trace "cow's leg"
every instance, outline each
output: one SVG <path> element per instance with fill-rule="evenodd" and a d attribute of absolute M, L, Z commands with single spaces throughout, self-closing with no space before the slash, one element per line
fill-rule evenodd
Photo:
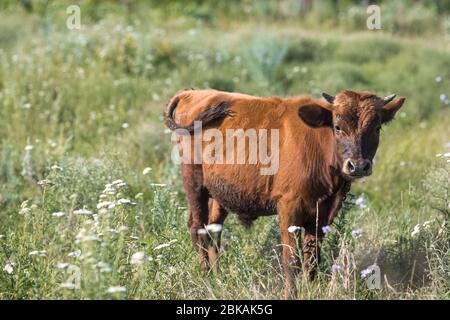
<path fill-rule="evenodd" d="M 301 235 L 300 228 L 294 232 L 289 232 L 288 229 L 291 226 L 299 226 L 299 222 L 295 214 L 290 210 L 286 212 L 285 210 L 281 209 L 279 213 L 279 221 L 282 245 L 282 262 L 285 275 L 285 297 L 287 300 L 296 296 L 296 277 L 301 269 L 301 262 L 299 250 L 299 243 Z"/>
<path fill-rule="evenodd" d="M 222 229 L 223 224 L 229 212 L 223 208 L 216 200 L 210 198 L 209 207 L 209 214 L 208 225 L 217 225 L 216 228 L 211 228 L 208 232 L 210 239 L 208 250 L 208 254 L 210 266 L 213 271 L 217 273 L 218 267 L 218 262 L 220 246 L 221 239 Z"/>
<path fill-rule="evenodd" d="M 316 232 L 311 230 L 305 229 L 305 232 L 303 244 L 303 253 L 304 271 L 308 277 L 311 281 L 315 278 L 318 265 L 320 262 L 320 246 L 323 238 L 323 234 L 319 234 L 318 233 L 316 237 Z"/>
<path fill-rule="evenodd" d="M 208 256 L 207 252 L 208 242 L 203 229 L 208 222 L 208 205 L 209 195 L 207 190 L 203 185 L 203 175 L 201 165 L 196 165 L 182 164 L 181 170 L 182 170 L 184 188 L 189 207 L 188 225 L 193 245 L 198 253 L 201 267 L 204 269 L 208 269 Z"/>

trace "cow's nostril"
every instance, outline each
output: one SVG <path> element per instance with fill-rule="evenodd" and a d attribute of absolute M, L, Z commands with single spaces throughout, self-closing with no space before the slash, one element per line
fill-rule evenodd
<path fill-rule="evenodd" d="M 351 160 L 350 159 L 347 163 L 347 167 L 349 172 L 352 173 L 354 173 L 356 168 L 354 164 L 353 164 Z"/>
<path fill-rule="evenodd" d="M 369 171 L 371 166 L 369 161 L 367 161 L 363 169 L 366 173 L 367 172 Z"/>

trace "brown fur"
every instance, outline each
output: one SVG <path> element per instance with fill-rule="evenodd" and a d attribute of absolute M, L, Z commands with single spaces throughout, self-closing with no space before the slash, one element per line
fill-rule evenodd
<path fill-rule="evenodd" d="M 384 105 L 383 99 L 369 93 L 358 93 L 347 91 L 337 95 L 333 104 L 306 96 L 283 98 L 264 98 L 235 93 L 230 93 L 213 90 L 189 90 L 180 91 L 169 103 L 165 116 L 169 129 L 181 128 L 193 131 L 193 120 L 202 121 L 204 127 L 213 125 L 225 136 L 226 129 L 278 129 L 280 138 L 279 169 L 276 174 L 269 176 L 260 175 L 260 164 L 182 164 L 183 182 L 190 210 L 189 223 L 193 244 L 197 248 L 202 266 L 217 266 L 218 250 L 211 250 L 211 243 L 198 236 L 197 231 L 209 223 L 223 223 L 229 211 L 236 213 L 243 224 L 248 227 L 259 216 L 278 214 L 283 246 L 283 263 L 286 275 L 286 297 L 291 295 L 291 284 L 301 263 L 295 252 L 299 246 L 294 236 L 287 231 L 289 226 L 302 226 L 306 231 L 302 248 L 305 260 L 304 268 L 312 277 L 314 268 L 319 259 L 319 245 L 323 236 L 322 227 L 332 223 L 339 211 L 353 178 L 343 173 L 343 161 L 348 157 L 357 159 L 362 158 L 372 160 L 378 146 L 378 127 L 383 123 L 391 120 L 403 103 L 404 97 Z M 342 126 L 342 132 L 333 129 L 336 124 Z"/>

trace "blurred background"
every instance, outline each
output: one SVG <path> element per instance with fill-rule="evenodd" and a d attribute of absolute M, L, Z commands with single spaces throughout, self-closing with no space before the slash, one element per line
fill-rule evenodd
<path fill-rule="evenodd" d="M 222 274 L 206 277 L 199 271 L 186 226 L 186 205 L 177 166 L 169 160 L 173 145 L 160 117 L 166 103 L 178 90 L 186 87 L 211 88 L 263 96 L 308 94 L 318 97 L 323 90 L 333 95 L 342 90 L 370 90 L 381 96 L 395 93 L 408 98 L 395 121 L 384 129 L 372 176 L 352 187 L 352 195 L 325 243 L 324 262 L 317 283 L 302 283 L 300 298 L 356 298 L 360 299 L 415 298 L 449 298 L 449 265 L 450 55 L 450 1 L 410 0 L 391 1 L 331 0 L 130 1 L 86 1 L 1 0 L 0 5 L 0 263 L 0 298 L 281 298 L 283 281 L 279 263 L 279 237 L 276 217 L 259 219 L 252 230 L 244 230 L 233 216 L 226 221 Z M 381 265 L 383 289 L 370 291 L 359 273 L 373 263 Z M 380 6 L 381 30 L 368 30 L 368 5 Z M 80 28 L 73 28 L 74 11 L 72 5 L 79 7 Z M 175 240 L 161 252 L 157 245 Z M 69 278 L 75 268 L 80 278 Z"/>

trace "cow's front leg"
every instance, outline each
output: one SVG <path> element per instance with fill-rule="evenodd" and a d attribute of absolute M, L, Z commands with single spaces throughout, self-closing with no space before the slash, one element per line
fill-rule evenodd
<path fill-rule="evenodd" d="M 299 228 L 295 228 L 298 226 L 298 222 L 295 216 L 290 211 L 289 213 L 281 211 L 279 215 L 279 221 L 282 245 L 282 261 L 285 277 L 285 291 L 284 295 L 286 299 L 294 298 L 297 294 L 296 285 L 296 281 L 297 275 L 301 269 L 301 262 L 299 248 L 299 244 L 301 236 L 301 232 Z"/>
<path fill-rule="evenodd" d="M 323 237 L 320 233 L 316 235 L 316 232 L 309 232 L 306 228 L 305 232 L 302 251 L 303 250 L 304 271 L 308 277 L 311 281 L 315 278 L 317 270 L 318 265 L 320 262 L 320 247 Z"/>

